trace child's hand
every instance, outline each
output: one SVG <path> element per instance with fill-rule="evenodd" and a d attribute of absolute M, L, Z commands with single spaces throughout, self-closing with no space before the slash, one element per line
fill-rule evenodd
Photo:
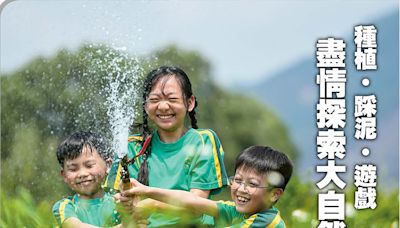
<path fill-rule="evenodd" d="M 136 204 L 134 213 L 134 217 L 139 220 L 147 219 L 150 215 L 157 211 L 157 202 L 159 202 L 149 198 L 147 198 L 145 199 L 140 201 Z"/>
<path fill-rule="evenodd" d="M 145 196 L 146 196 L 147 192 L 149 189 L 149 187 L 145 185 L 142 184 L 135 179 L 132 178 L 130 179 L 131 187 L 130 189 L 123 190 L 121 191 L 121 195 L 125 197 Z"/>
<path fill-rule="evenodd" d="M 150 214 L 152 214 L 153 210 L 151 206 L 148 202 L 148 200 L 144 200 L 140 201 L 140 196 L 144 195 L 148 187 L 140 183 L 134 179 L 130 179 L 130 188 L 122 188 L 122 182 L 120 185 L 120 193 L 114 194 L 114 198 L 116 202 L 123 206 L 124 213 L 131 215 L 126 220 L 128 221 L 127 224 L 135 223 L 135 227 L 146 227 L 148 221 L 146 220 Z"/>
<path fill-rule="evenodd" d="M 131 187 L 127 189 L 126 188 L 122 188 L 122 183 L 120 183 L 120 193 L 115 194 L 114 197 L 115 201 L 121 205 L 122 205 L 124 209 L 127 213 L 132 214 L 135 210 L 135 208 L 140 199 L 139 196 L 145 195 L 144 194 L 148 188 L 148 187 L 142 184 L 136 180 L 131 178 L 130 181 L 130 185 Z"/>
<path fill-rule="evenodd" d="M 126 197 L 121 194 L 121 193 L 117 193 L 114 195 L 114 199 L 117 204 L 122 205 L 122 208 L 125 213 L 127 213 L 132 214 L 134 210 L 134 201 L 132 197 Z"/>
<path fill-rule="evenodd" d="M 118 193 L 114 195 L 114 199 L 117 204 L 118 212 L 120 213 L 122 220 L 123 227 L 146 227 L 147 221 L 142 221 L 145 219 L 141 219 L 137 218 L 135 211 L 136 205 L 135 207 L 136 202 L 138 199 L 138 197 L 126 197 L 121 194 L 122 193 Z M 140 224 L 140 226 L 137 225 Z"/>

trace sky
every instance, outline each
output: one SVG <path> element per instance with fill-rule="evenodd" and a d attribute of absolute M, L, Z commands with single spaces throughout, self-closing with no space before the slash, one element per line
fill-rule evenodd
<path fill-rule="evenodd" d="M 242 0 L 232 1 L 100 1 L 66 0 L 53 1 L 49 0 L 16 0 L 3 3 L 1 9 L 0 39 L 1 54 L 0 67 L 1 73 L 9 73 L 19 68 L 38 55 L 50 57 L 63 47 L 74 51 L 86 42 L 104 43 L 133 55 L 145 55 L 158 48 L 174 43 L 183 48 L 198 51 L 211 62 L 213 75 L 219 84 L 226 87 L 241 84 L 250 84 L 262 79 L 299 60 L 304 56 L 310 56 L 315 50 L 315 43 L 318 38 L 334 35 L 338 37 L 348 35 L 353 28 L 349 24 L 361 23 L 363 19 L 379 17 L 399 7 L 398 1 L 387 0 L 383 1 L 376 0 L 362 1 L 346 0 L 269 1 Z"/>

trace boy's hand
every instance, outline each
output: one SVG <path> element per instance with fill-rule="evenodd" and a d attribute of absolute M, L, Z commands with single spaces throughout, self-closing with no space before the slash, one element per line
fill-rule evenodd
<path fill-rule="evenodd" d="M 114 195 L 114 199 L 117 204 L 122 205 L 124 212 L 127 213 L 132 214 L 134 210 L 134 201 L 132 197 L 126 197 L 121 194 L 122 193 L 117 193 Z"/>
<path fill-rule="evenodd" d="M 122 188 L 123 183 L 120 183 L 120 193 L 118 193 L 114 195 L 114 199 L 118 204 L 122 205 L 123 211 L 124 213 L 132 215 L 135 217 L 135 214 L 138 215 L 137 210 L 142 210 L 140 204 L 138 209 L 137 205 L 140 200 L 140 196 L 144 195 L 144 193 L 149 187 L 142 184 L 136 180 L 131 178 L 130 181 L 130 187 L 131 188 L 127 189 Z"/>
<path fill-rule="evenodd" d="M 138 219 L 139 220 L 146 219 L 152 214 L 157 211 L 157 203 L 159 203 L 159 202 L 149 198 L 146 198 L 146 199 L 139 201 L 136 205 L 134 213 L 134 218 Z"/>
<path fill-rule="evenodd" d="M 136 227 L 146 227 L 148 221 L 146 220 L 150 215 L 153 211 L 150 204 L 148 200 L 144 200 L 140 201 L 140 196 L 144 195 L 144 193 L 148 187 L 142 184 L 134 179 L 130 179 L 130 188 L 126 189 L 127 188 L 122 188 L 122 183 L 120 183 L 120 193 L 114 194 L 114 198 L 116 202 L 123 206 L 124 212 L 130 215 L 128 219 L 135 223 Z"/>
<path fill-rule="evenodd" d="M 144 228 L 147 226 L 148 222 L 144 216 L 141 207 L 137 202 L 140 199 L 136 196 L 132 197 L 126 197 L 121 195 L 121 193 L 118 193 L 114 195 L 114 200 L 115 200 L 117 204 L 121 205 L 123 207 L 118 207 L 121 215 L 123 224 L 121 227 L 135 227 Z M 136 204 L 138 204 L 140 208 L 138 208 Z"/>
<path fill-rule="evenodd" d="M 147 186 L 143 185 L 136 180 L 131 178 L 130 181 L 130 188 L 127 189 L 122 187 L 123 183 L 120 183 L 120 193 L 115 194 L 114 197 L 115 201 L 121 204 L 127 212 L 132 213 L 135 209 L 137 202 L 140 200 L 139 197 L 143 191 L 147 188 L 149 188 Z"/>

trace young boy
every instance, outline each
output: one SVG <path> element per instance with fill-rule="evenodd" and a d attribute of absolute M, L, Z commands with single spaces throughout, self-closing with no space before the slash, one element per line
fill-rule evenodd
<path fill-rule="evenodd" d="M 101 137 L 89 132 L 76 132 L 70 136 L 58 146 L 57 153 L 57 158 L 61 166 L 61 175 L 66 183 L 76 194 L 72 196 L 62 199 L 53 205 L 53 214 L 58 226 L 63 227 L 98 227 L 119 225 L 120 221 L 113 198 L 109 193 L 104 192 L 101 186 L 111 164 L 110 153 L 106 148 L 105 143 Z"/>
<path fill-rule="evenodd" d="M 120 201 L 125 201 L 136 195 L 145 196 L 166 203 L 186 209 L 191 212 L 209 214 L 215 217 L 217 222 L 216 227 L 234 226 L 241 227 L 274 227 L 281 228 L 286 226 L 274 205 L 281 196 L 292 174 L 293 165 L 289 158 L 284 154 L 268 147 L 258 146 L 253 146 L 244 150 L 236 159 L 235 172 L 235 176 L 230 178 L 231 194 L 233 202 L 214 201 L 196 196 L 188 192 L 176 190 L 168 190 L 144 186 L 132 178 L 131 182 L 134 187 L 129 190 L 121 192 Z M 152 205 L 159 205 L 155 203 Z"/>

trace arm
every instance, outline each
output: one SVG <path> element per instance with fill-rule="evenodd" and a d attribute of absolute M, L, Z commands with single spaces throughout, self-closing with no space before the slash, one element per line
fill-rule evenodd
<path fill-rule="evenodd" d="M 150 187 L 143 185 L 134 179 L 131 178 L 132 188 L 126 191 L 120 192 L 124 197 L 143 196 L 151 198 L 158 201 L 186 209 L 197 214 L 207 214 L 213 216 L 217 216 L 218 213 L 217 208 L 217 203 L 214 201 L 200 197 L 195 193 L 183 191 L 184 190 L 173 190 Z M 202 192 L 204 190 L 198 190 Z"/>
<path fill-rule="evenodd" d="M 181 215 L 184 213 L 188 213 L 188 212 L 185 208 L 175 206 L 155 200 L 151 198 L 147 198 L 138 202 L 134 209 L 134 213 L 139 217 L 143 219 L 143 218 L 147 218 L 152 214 L 156 212 L 161 212 L 176 216 Z"/>
<path fill-rule="evenodd" d="M 190 188 L 190 192 L 197 196 L 204 198 L 206 198 L 206 200 L 209 196 L 210 192 L 210 190 L 204 190 L 192 188 L 191 190 Z"/>

